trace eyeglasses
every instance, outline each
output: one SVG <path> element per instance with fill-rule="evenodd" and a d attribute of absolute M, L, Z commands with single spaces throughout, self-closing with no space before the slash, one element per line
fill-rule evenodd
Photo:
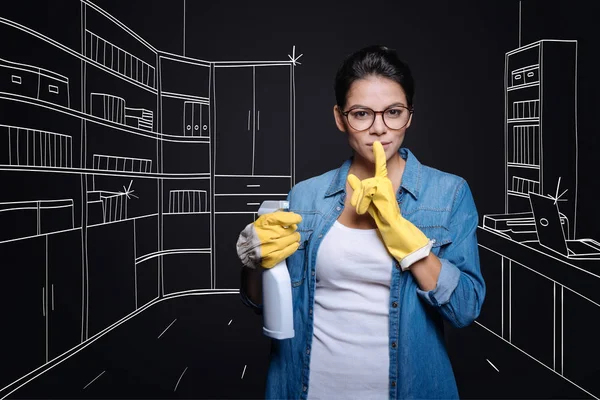
<path fill-rule="evenodd" d="M 357 131 L 362 131 L 370 129 L 374 122 L 377 114 L 382 114 L 384 124 L 390 129 L 397 130 L 402 128 L 407 125 L 411 115 L 413 113 L 413 109 L 405 106 L 394 106 L 382 111 L 375 111 L 369 108 L 359 107 L 340 113 L 346 117 L 350 126 Z"/>

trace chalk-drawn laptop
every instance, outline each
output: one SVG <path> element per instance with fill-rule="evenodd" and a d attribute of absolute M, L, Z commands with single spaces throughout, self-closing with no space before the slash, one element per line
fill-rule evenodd
<path fill-rule="evenodd" d="M 600 243 L 591 238 L 572 240 L 566 240 L 562 227 L 558 207 L 554 199 L 531 192 L 529 192 L 529 198 L 535 222 L 539 243 L 543 246 L 571 259 L 586 260 L 584 259 L 595 260 L 600 259 Z"/>

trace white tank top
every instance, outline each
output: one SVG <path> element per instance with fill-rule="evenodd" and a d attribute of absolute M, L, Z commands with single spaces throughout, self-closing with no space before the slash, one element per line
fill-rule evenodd
<path fill-rule="evenodd" d="M 390 288 L 393 260 L 380 238 L 376 229 L 353 229 L 336 221 L 331 229 L 323 239 L 316 258 L 316 286 L 314 310 L 314 328 L 311 352 L 308 398 L 313 399 L 387 399 L 389 395 L 388 387 L 389 363 L 389 308 Z"/>

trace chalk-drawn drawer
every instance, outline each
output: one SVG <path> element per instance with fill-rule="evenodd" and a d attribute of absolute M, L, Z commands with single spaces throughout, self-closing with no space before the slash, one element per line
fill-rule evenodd
<path fill-rule="evenodd" d="M 43 74 L 40 75 L 39 99 L 43 100 L 66 107 L 70 107 L 69 94 L 69 82 L 65 78 L 53 77 Z"/>
<path fill-rule="evenodd" d="M 539 69 L 540 68 L 537 67 L 529 69 L 523 71 L 525 84 L 526 83 L 539 82 Z"/>
<path fill-rule="evenodd" d="M 524 84 L 524 77 L 523 70 L 519 70 L 517 71 L 513 71 L 512 74 L 512 86 L 516 86 Z"/>
<path fill-rule="evenodd" d="M 39 73 L 22 68 L 15 67 L 17 65 L 0 59 L 0 91 L 21 95 L 33 98 L 37 98 L 39 82 Z"/>
<path fill-rule="evenodd" d="M 257 212 L 262 202 L 266 200 L 285 200 L 288 195 L 264 194 L 258 195 L 215 195 L 215 212 Z"/>
<path fill-rule="evenodd" d="M 287 195 L 291 188 L 291 178 L 287 177 L 258 177 L 249 176 L 245 177 L 215 177 L 215 193 L 220 194 L 282 194 Z"/>

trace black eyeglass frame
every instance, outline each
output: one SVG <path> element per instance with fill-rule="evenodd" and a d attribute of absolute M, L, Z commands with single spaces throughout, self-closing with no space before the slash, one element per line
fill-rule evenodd
<path fill-rule="evenodd" d="M 404 128 L 409 121 L 411 117 L 414 112 L 414 107 L 409 107 L 401 105 L 397 105 L 395 106 L 389 107 L 382 111 L 376 111 L 371 109 L 367 107 L 356 107 L 351 109 L 347 111 L 339 111 L 347 120 L 349 125 L 354 129 L 358 131 L 365 131 L 370 129 L 374 123 L 376 118 L 377 114 L 381 114 L 383 122 L 388 129 L 397 130 Z M 396 108 L 403 108 L 409 111 L 409 117 L 406 122 L 402 127 L 398 128 L 392 128 L 388 126 L 385 120 L 384 113 L 389 110 Z M 349 113 L 355 110 L 369 110 L 373 112 L 373 119 L 371 123 L 368 128 L 362 129 L 360 130 L 353 127 L 350 122 L 348 116 Z"/>

